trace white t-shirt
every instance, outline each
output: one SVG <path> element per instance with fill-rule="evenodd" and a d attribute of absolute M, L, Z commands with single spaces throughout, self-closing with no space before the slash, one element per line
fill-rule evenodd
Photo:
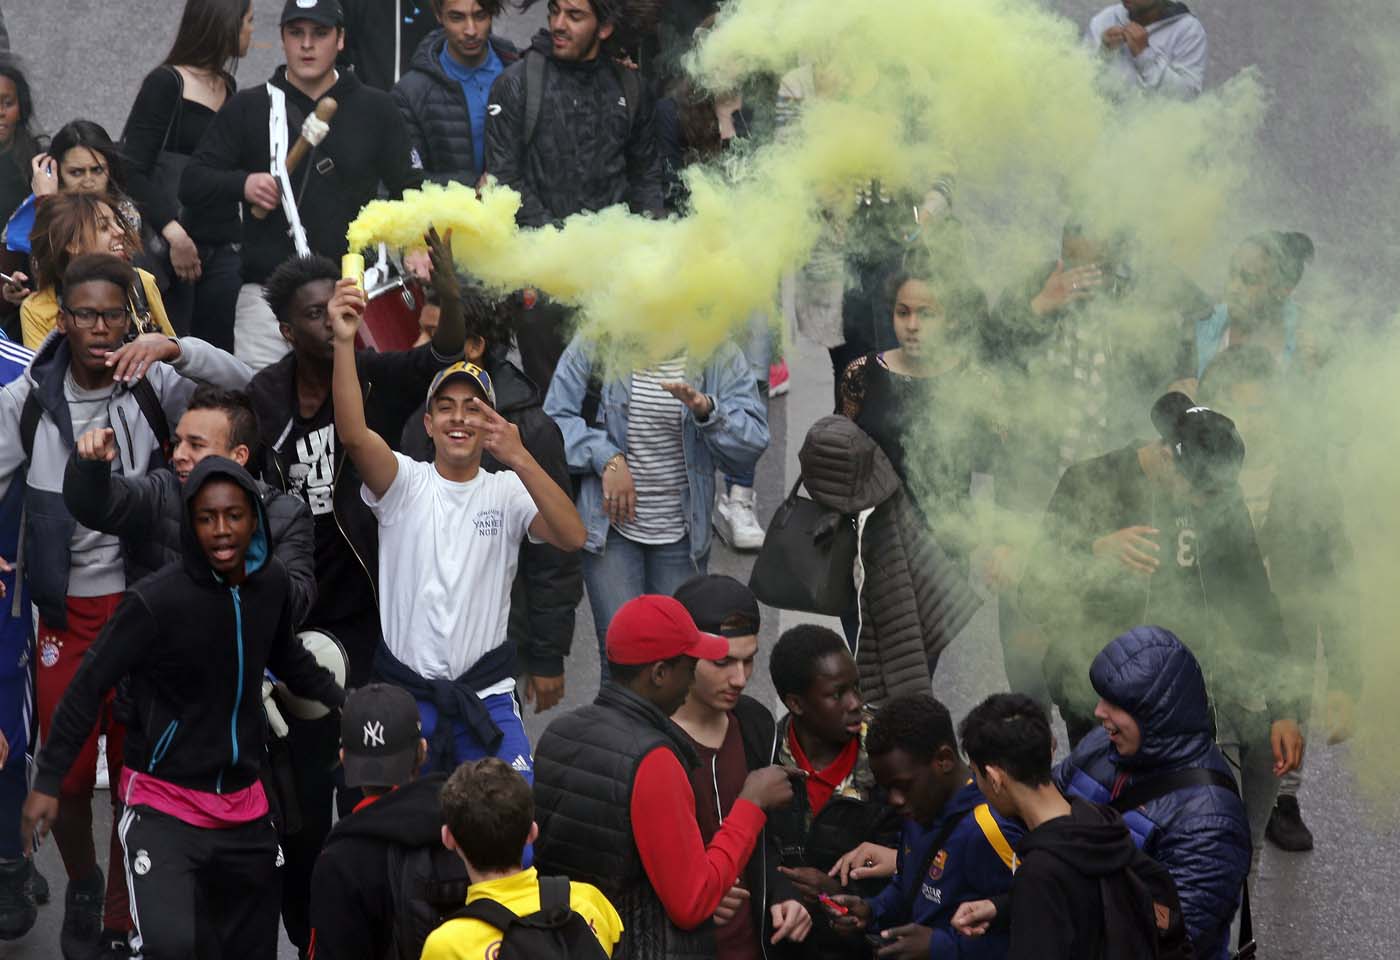
<path fill-rule="evenodd" d="M 514 472 L 487 473 L 484 469 L 470 482 L 460 483 L 444 479 L 433 466 L 396 453 L 398 473 L 383 497 L 377 500 L 364 485 L 360 494 L 377 518 L 380 527 L 379 570 L 381 624 L 387 647 L 397 658 L 425 679 L 454 679 L 507 640 L 511 588 L 518 566 L 519 550 L 538 511 L 523 483 Z M 514 678 L 476 692 L 483 696 L 514 690 Z"/>

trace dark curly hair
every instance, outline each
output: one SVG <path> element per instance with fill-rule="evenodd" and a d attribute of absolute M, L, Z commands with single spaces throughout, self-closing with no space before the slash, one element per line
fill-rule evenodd
<path fill-rule="evenodd" d="M 307 284 L 328 279 L 333 283 L 340 279 L 341 271 L 338 265 L 328 258 L 320 255 L 293 256 L 280 264 L 268 278 L 263 287 L 263 298 L 272 310 L 279 322 L 286 322 L 285 313 L 297 291 Z"/>
<path fill-rule="evenodd" d="M 898 748 L 917 761 L 931 761 L 941 746 L 950 746 L 956 753 L 958 746 L 951 716 L 946 706 L 928 694 L 912 694 L 897 698 L 884 704 L 875 715 L 867 733 L 865 745 L 868 756 L 883 756 Z"/>
<path fill-rule="evenodd" d="M 844 639 L 831 629 L 813 624 L 803 624 L 785 631 L 772 649 L 769 660 L 769 670 L 773 685 L 780 699 L 793 695 L 801 696 L 809 690 L 815 679 L 818 662 L 827 656 L 842 654 L 849 656 L 849 650 Z"/>

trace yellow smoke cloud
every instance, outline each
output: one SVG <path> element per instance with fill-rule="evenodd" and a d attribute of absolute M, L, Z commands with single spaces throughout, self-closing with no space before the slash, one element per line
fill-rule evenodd
<path fill-rule="evenodd" d="M 727 166 L 692 166 L 685 174 L 691 193 L 690 213 L 682 219 L 649 220 L 615 209 L 570 218 L 560 227 L 520 231 L 513 222 L 519 198 L 506 188 L 427 187 L 396 202 L 370 203 L 349 230 L 352 250 L 379 242 L 411 247 L 429 224 L 454 231 L 454 255 L 463 267 L 497 292 L 533 286 L 578 307 L 582 332 L 633 345 L 646 358 L 683 348 L 704 356 L 756 310 L 770 309 L 783 272 L 802 266 L 821 237 L 840 241 L 860 184 L 872 179 L 919 196 L 938 175 L 956 174 L 955 208 L 976 277 L 993 295 L 1057 256 L 1060 225 L 1073 214 L 1098 237 L 1131 234 L 1139 264 L 1178 267 L 1216 296 L 1230 252 L 1244 235 L 1268 227 L 1293 227 L 1284 194 L 1255 145 L 1269 100 L 1261 76 L 1247 71 L 1189 104 L 1152 97 L 1112 98 L 1099 87 L 1097 54 L 1083 47 L 1080 28 L 1029 0 L 859 0 L 732 0 L 687 65 L 700 86 L 723 93 L 757 75 L 780 76 L 806 66 L 814 77 L 795 124 Z M 1400 472 L 1392 439 L 1400 429 L 1398 345 L 1360 337 L 1355 355 L 1338 360 L 1328 378 L 1343 384 L 1344 407 L 1368 413 L 1344 452 L 1317 450 L 1337 460 L 1363 582 L 1368 690 L 1362 713 L 1375 712 L 1355 750 L 1377 793 L 1400 785 L 1400 768 L 1390 734 L 1400 719 L 1400 647 L 1389 638 L 1400 611 L 1395 596 L 1400 516 L 1385 480 Z M 1312 329 L 1337 327 L 1358 313 L 1358 292 L 1329 285 L 1322 262 L 1309 275 Z M 1018 384 L 1018 412 L 1052 430 L 1066 398 L 1061 384 Z M 996 420 L 1005 414 L 1007 372 L 991 370 L 984 389 L 962 400 L 953 420 Z M 956 535 L 966 541 L 1031 538 L 1040 518 L 976 516 Z M 1324 412 L 1300 428 L 1315 437 L 1328 435 Z M 1378 101 L 1400 88 L 1392 78 Z M 1396 70 L 1385 46 L 1390 79 Z"/>

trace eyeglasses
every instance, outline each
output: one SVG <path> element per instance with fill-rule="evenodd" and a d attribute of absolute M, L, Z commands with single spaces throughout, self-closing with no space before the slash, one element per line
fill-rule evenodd
<path fill-rule="evenodd" d="M 117 308 L 105 310 L 84 307 L 74 309 L 63 306 L 62 311 L 71 317 L 76 327 L 80 329 L 93 329 L 100 318 L 106 328 L 114 328 L 125 324 L 130 315 L 128 308 Z"/>

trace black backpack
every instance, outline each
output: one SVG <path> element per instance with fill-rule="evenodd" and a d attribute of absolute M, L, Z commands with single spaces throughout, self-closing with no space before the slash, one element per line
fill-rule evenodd
<path fill-rule="evenodd" d="M 1132 863 L 1119 874 L 1103 878 L 1100 883 L 1104 917 L 1104 936 L 1101 960 L 1196 960 L 1194 948 L 1186 929 L 1174 881 L 1165 867 L 1138 851 Z"/>
<path fill-rule="evenodd" d="M 476 919 L 502 930 L 503 936 L 499 952 L 493 955 L 497 960 L 608 960 L 606 953 L 586 920 L 571 909 L 570 882 L 566 877 L 539 877 L 541 910 L 525 916 L 518 916 L 498 902 L 487 899 L 476 900 L 457 910 L 449 919 Z"/>
<path fill-rule="evenodd" d="M 428 935 L 464 904 L 470 881 L 460 857 L 440 845 L 410 848 L 394 844 L 389 847 L 387 854 L 387 872 L 394 911 L 391 939 L 385 960 L 419 960 Z"/>

